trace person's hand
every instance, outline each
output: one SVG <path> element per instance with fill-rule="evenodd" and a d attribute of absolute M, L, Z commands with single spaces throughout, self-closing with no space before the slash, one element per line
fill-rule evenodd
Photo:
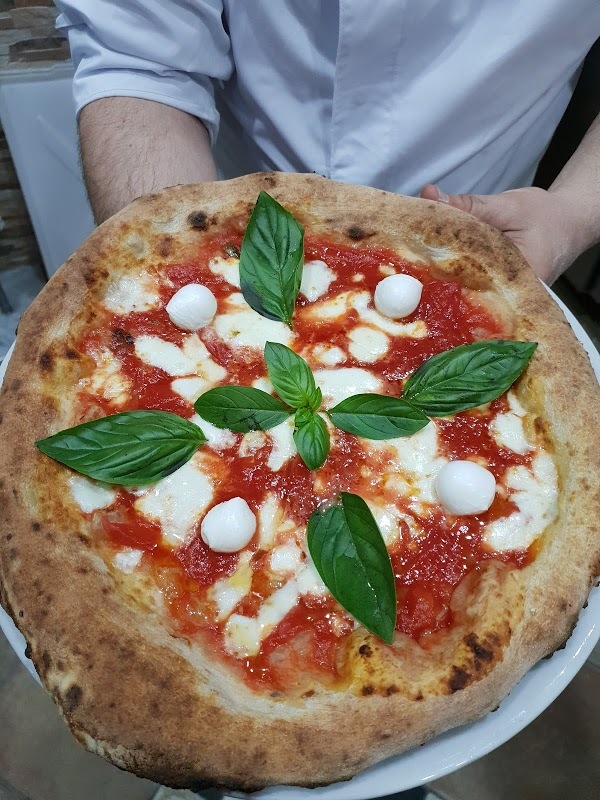
<path fill-rule="evenodd" d="M 467 212 L 496 228 L 508 236 L 519 249 L 534 271 L 545 283 L 550 284 L 570 265 L 581 252 L 577 245 L 577 220 L 570 203 L 558 194 L 534 187 L 511 190 L 495 195 L 447 195 L 435 185 L 428 184 L 422 190 L 421 197 L 449 204 Z"/>

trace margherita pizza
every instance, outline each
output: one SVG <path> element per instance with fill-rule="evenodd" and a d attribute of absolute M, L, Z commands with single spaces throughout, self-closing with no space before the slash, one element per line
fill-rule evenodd
<path fill-rule="evenodd" d="M 493 229 L 447 206 L 303 175 L 261 174 L 226 182 L 172 188 L 140 199 L 101 226 L 57 273 L 22 319 L 2 394 L 0 574 L 3 604 L 25 636 L 36 668 L 78 740 L 119 766 L 162 783 L 191 788 L 212 784 L 249 790 L 276 784 L 325 785 L 490 712 L 530 667 L 567 640 L 599 567 L 600 437 L 591 420 L 600 398 L 590 364 L 558 308 L 510 242 Z"/>

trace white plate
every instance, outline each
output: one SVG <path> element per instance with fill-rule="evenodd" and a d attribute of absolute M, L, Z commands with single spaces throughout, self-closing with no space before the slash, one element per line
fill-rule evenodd
<path fill-rule="evenodd" d="M 600 587 L 591 590 L 587 607 L 581 613 L 576 627 L 565 648 L 554 653 L 551 658 L 540 662 L 533 667 L 502 702 L 498 710 L 475 722 L 452 730 L 423 745 L 404 754 L 381 762 L 348 781 L 320 789 L 309 790 L 292 787 L 276 787 L 253 794 L 253 799 L 290 800 L 369 800 L 418 786 L 447 774 L 485 755 L 511 738 L 542 713 L 565 688 L 582 666 L 600 637 Z M 39 681 L 32 662 L 24 656 L 25 641 L 5 612 L 0 608 L 0 626 L 27 669 Z M 553 297 L 564 312 L 575 334 L 585 348 L 600 382 L 600 356 L 582 327 L 562 302 L 551 292 Z M 4 374 L 11 350 L 0 368 L 0 382 Z"/>

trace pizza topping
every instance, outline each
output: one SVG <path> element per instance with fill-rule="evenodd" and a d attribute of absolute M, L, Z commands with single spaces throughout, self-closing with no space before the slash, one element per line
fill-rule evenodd
<path fill-rule="evenodd" d="M 303 552 L 294 541 L 292 541 L 283 545 L 273 548 L 270 553 L 270 557 L 269 561 L 271 571 L 279 573 L 296 573 L 301 565 L 303 560 Z"/>
<path fill-rule="evenodd" d="M 451 513 L 457 515 L 470 515 L 479 514 L 489 509 L 494 499 L 496 491 L 496 482 L 493 474 L 488 470 L 475 462 L 467 460 L 459 460 L 450 462 L 441 468 L 436 477 L 435 482 L 436 493 L 442 505 Z"/>
<path fill-rule="evenodd" d="M 420 411 L 402 399 L 385 395 L 369 394 L 359 394 L 343 400 L 327 413 L 334 425 L 344 431 L 370 439 L 392 439 L 398 437 L 409 436 L 419 431 L 429 423 L 428 417 Z"/>
<path fill-rule="evenodd" d="M 157 307 L 160 301 L 160 296 L 156 279 L 152 277 L 145 271 L 141 271 L 135 274 L 124 275 L 110 285 L 104 297 L 103 304 L 109 311 L 122 315 L 134 312 L 142 312 Z"/>
<path fill-rule="evenodd" d="M 293 333 L 288 326 L 279 321 L 266 318 L 247 306 L 242 293 L 232 293 L 227 299 L 227 313 L 218 314 L 213 323 L 214 330 L 223 342 L 233 347 L 240 348 L 245 347 L 257 349 L 262 351 L 267 341 L 277 342 L 287 345 L 291 344 L 293 337 Z"/>
<path fill-rule="evenodd" d="M 171 320 L 177 327 L 190 331 L 194 331 L 203 328 L 211 322 L 217 311 L 217 301 L 211 290 L 200 284 L 187 284 L 179 289 L 173 296 L 166 306 L 166 310 Z"/>
<path fill-rule="evenodd" d="M 230 285 L 238 289 L 240 288 L 239 257 L 230 257 L 226 259 L 218 258 L 211 259 L 208 264 L 209 268 L 214 274 L 222 276 Z"/>
<path fill-rule="evenodd" d="M 282 401 L 295 409 L 300 409 L 306 407 L 314 411 L 319 408 L 322 400 L 321 390 L 317 388 L 314 377 L 306 361 L 289 348 L 277 343 L 267 342 L 264 351 L 264 357 L 269 377 L 274 388 Z"/>
<path fill-rule="evenodd" d="M 382 387 L 381 380 L 368 370 L 360 368 L 353 367 L 351 368 L 325 369 L 315 371 L 314 376 L 317 384 L 322 391 L 325 408 L 330 408 L 345 399 L 357 394 L 378 392 Z"/>
<path fill-rule="evenodd" d="M 126 547 L 116 552 L 113 559 L 114 566 L 124 573 L 130 574 L 134 572 L 136 568 L 140 563 L 143 555 L 143 550 L 127 547 Z"/>
<path fill-rule="evenodd" d="M 103 417 L 60 432 L 35 444 L 41 452 L 91 478 L 113 484 L 132 486 L 154 484 L 186 462 L 206 440 L 200 428 L 175 414 L 158 411 L 137 410 Z"/>
<path fill-rule="evenodd" d="M 265 192 L 261 191 L 245 231 L 240 257 L 240 283 L 244 297 L 250 307 L 266 318 L 283 322 L 290 326 L 298 293 L 300 289 L 304 255 L 304 229 L 290 213 Z"/>
<path fill-rule="evenodd" d="M 208 596 L 215 604 L 217 608 L 217 619 L 222 620 L 227 618 L 234 610 L 238 603 L 251 591 L 252 577 L 253 573 L 250 563 L 252 556 L 252 552 L 246 551 L 240 554 L 235 572 L 231 575 L 215 582 L 208 592 Z"/>
<path fill-rule="evenodd" d="M 201 418 L 220 428 L 226 428 L 232 431 L 243 433 L 253 430 L 265 430 L 273 428 L 286 420 L 291 412 L 278 400 L 266 392 L 253 387 L 221 386 L 210 390 L 202 395 L 195 403 L 195 409 Z"/>
<path fill-rule="evenodd" d="M 499 397 L 516 381 L 533 355 L 537 345 L 529 342 L 494 340 L 483 340 L 460 346 L 431 357 L 409 378 L 404 388 L 403 397 L 432 417 L 445 416 L 479 406 Z"/>
<path fill-rule="evenodd" d="M 335 366 L 346 361 L 346 355 L 342 349 L 338 347 L 319 344 L 313 347 L 311 351 L 311 355 L 313 359 L 322 364 L 330 367 Z"/>
<path fill-rule="evenodd" d="M 86 478 L 76 475 L 72 475 L 69 479 L 69 484 L 74 500 L 83 513 L 91 513 L 94 511 L 108 507 L 115 501 L 116 493 L 113 489 L 91 481 Z"/>
<path fill-rule="evenodd" d="M 172 474 L 157 483 L 150 489 L 141 494 L 134 504 L 139 512 L 160 524 L 163 536 L 167 543 L 175 545 L 185 542 L 213 499 L 213 485 L 209 476 L 210 472 L 195 459 L 185 464 Z"/>
<path fill-rule="evenodd" d="M 367 363 L 373 363 L 379 360 L 387 353 L 390 343 L 388 336 L 384 333 L 371 327 L 364 326 L 360 326 L 351 330 L 348 336 L 349 340 L 348 350 L 355 359 Z"/>
<path fill-rule="evenodd" d="M 204 378 L 196 377 L 182 377 L 171 381 L 171 390 L 191 403 L 193 403 L 197 397 L 205 391 L 210 388 L 210 382 Z"/>
<path fill-rule="evenodd" d="M 498 552 L 527 549 L 542 533 L 555 518 L 557 513 L 557 478 L 556 469 L 549 454 L 541 450 L 534 458 L 530 469 L 523 464 L 509 468 L 505 478 L 505 484 L 509 491 L 509 497 L 518 509 L 508 516 L 493 520 L 485 529 L 484 540 L 489 547 Z"/>
<path fill-rule="evenodd" d="M 406 274 L 393 274 L 379 282 L 374 293 L 374 302 L 376 310 L 385 316 L 395 319 L 407 317 L 415 311 L 420 303 L 423 285 L 418 279 Z"/>
<path fill-rule="evenodd" d="M 268 468 L 277 473 L 297 452 L 294 442 L 294 418 L 288 417 L 285 421 L 275 427 L 270 429 L 267 436 L 271 443 L 271 450 L 267 464 Z"/>
<path fill-rule="evenodd" d="M 389 643 L 393 640 L 397 610 L 395 581 L 389 554 L 371 511 L 363 499 L 357 495 L 341 492 L 339 503 L 324 510 L 318 508 L 310 518 L 307 531 L 308 547 L 316 568 L 325 584 L 339 603 L 370 631 Z"/>
<path fill-rule="evenodd" d="M 212 507 L 203 519 L 201 526 L 201 536 L 205 543 L 215 552 L 230 553 L 238 552 L 248 545 L 253 537 L 256 530 L 256 518 L 245 500 L 240 497 L 236 497 Z"/>
<path fill-rule="evenodd" d="M 508 398 L 510 409 L 507 413 L 497 415 L 493 420 L 490 426 L 490 431 L 495 440 L 500 446 L 522 455 L 532 450 L 532 446 L 528 441 L 525 435 L 523 424 L 523 420 L 526 412 L 522 407 L 513 393 L 509 391 Z"/>
<path fill-rule="evenodd" d="M 304 263 L 300 288 L 300 292 L 308 301 L 313 302 L 319 298 L 327 292 L 331 284 L 336 278 L 336 273 L 331 270 L 323 260 L 313 260 Z"/>
<path fill-rule="evenodd" d="M 161 369 L 169 375 L 174 377 L 194 375 L 199 376 L 214 382 L 222 380 L 227 376 L 227 370 L 212 359 L 205 345 L 195 333 L 185 337 L 181 347 L 157 336 L 142 335 L 136 338 L 134 347 L 136 356 L 146 364 Z"/>
<path fill-rule="evenodd" d="M 330 451 L 330 435 L 325 421 L 322 416 L 308 409 L 300 409 L 295 416 L 296 429 L 293 436 L 298 453 L 309 470 L 316 470 L 322 467 Z"/>

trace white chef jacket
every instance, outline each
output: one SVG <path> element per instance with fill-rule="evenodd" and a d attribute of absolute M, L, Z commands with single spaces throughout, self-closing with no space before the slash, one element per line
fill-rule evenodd
<path fill-rule="evenodd" d="M 96 98 L 118 95 L 153 99 L 181 109 L 203 119 L 215 144 L 221 115 L 221 130 L 216 149 L 217 162 L 224 177 L 260 170 L 312 172 L 346 182 L 365 184 L 405 194 L 417 194 L 426 182 L 437 182 L 448 192 L 492 193 L 531 183 L 536 166 L 572 94 L 582 60 L 600 33 L 600 0 L 118 0 L 56 0 L 61 13 L 57 26 L 67 28 L 75 67 L 74 92 L 78 110 Z"/>

